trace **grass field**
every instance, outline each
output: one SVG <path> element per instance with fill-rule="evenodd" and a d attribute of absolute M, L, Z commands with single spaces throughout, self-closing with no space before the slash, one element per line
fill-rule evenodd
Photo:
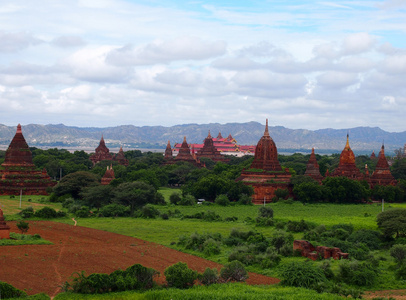
<path fill-rule="evenodd" d="M 23 195 L 21 199 L 21 209 L 20 206 L 20 196 L 0 196 L 0 207 L 3 211 L 4 215 L 9 216 L 14 215 L 20 212 L 21 210 L 31 206 L 33 207 L 35 211 L 43 207 L 48 206 L 52 207 L 57 210 L 60 210 L 62 206 L 60 203 L 52 203 L 48 201 L 48 196 L 27 195 Z"/>

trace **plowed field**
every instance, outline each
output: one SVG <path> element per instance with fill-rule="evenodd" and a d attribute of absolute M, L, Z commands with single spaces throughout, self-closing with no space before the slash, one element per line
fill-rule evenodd
<path fill-rule="evenodd" d="M 178 262 L 186 262 L 190 268 L 202 273 L 207 267 L 221 269 L 222 265 L 208 260 L 174 250 L 161 245 L 122 235 L 88 228 L 47 221 L 31 221 L 28 234 L 39 234 L 43 238 L 52 242 L 52 245 L 0 246 L 0 281 L 5 281 L 20 289 L 24 290 L 29 294 L 44 292 L 52 297 L 60 292 L 60 286 L 69 279 L 74 272 L 84 271 L 88 275 L 92 273 L 110 273 L 118 269 L 124 269 L 136 263 L 158 270 L 161 274 L 157 281 L 161 283 L 165 281 L 163 273 L 167 267 Z M 251 273 L 247 283 L 252 284 L 273 284 L 279 282 L 278 279 Z M 15 222 L 8 222 L 12 232 L 18 232 Z"/>

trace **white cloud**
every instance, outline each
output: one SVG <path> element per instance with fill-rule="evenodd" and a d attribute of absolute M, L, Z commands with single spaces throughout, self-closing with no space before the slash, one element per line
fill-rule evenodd
<path fill-rule="evenodd" d="M 29 47 L 29 46 L 36 45 L 43 42 L 39 39 L 34 37 L 33 35 L 27 32 L 12 32 L 14 33 L 8 32 L 0 31 L 0 52 L 10 52 L 19 51 Z"/>
<path fill-rule="evenodd" d="M 76 47 L 83 46 L 86 44 L 85 43 L 81 37 L 75 36 L 62 36 L 55 38 L 52 42 L 52 44 L 58 47 L 66 48 L 69 47 Z"/>

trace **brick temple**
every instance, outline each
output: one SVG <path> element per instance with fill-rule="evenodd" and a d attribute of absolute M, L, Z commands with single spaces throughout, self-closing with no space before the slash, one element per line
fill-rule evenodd
<path fill-rule="evenodd" d="M 308 162 L 306 166 L 306 170 L 304 175 L 312 178 L 320 183 L 323 179 L 323 177 L 320 172 L 318 163 L 315 155 L 314 148 L 312 148 L 312 151 Z"/>
<path fill-rule="evenodd" d="M 165 164 L 174 164 L 178 162 L 187 162 L 197 167 L 202 167 L 201 163 L 200 162 L 195 153 L 194 148 L 192 148 L 192 152 L 186 140 L 186 137 L 184 137 L 182 145 L 179 150 L 179 153 L 174 158 L 170 156 L 170 151 L 169 153 L 170 144 L 168 140 L 168 143 L 167 148 L 165 152 Z"/>
<path fill-rule="evenodd" d="M 375 185 L 385 185 L 383 186 L 392 185 L 396 185 L 397 181 L 394 178 L 390 171 L 389 165 L 384 152 L 384 145 L 382 145 L 381 150 L 379 153 L 378 157 L 378 161 L 375 170 L 372 175 L 370 179 L 370 184 L 372 189 Z"/>
<path fill-rule="evenodd" d="M 111 166 L 107 166 L 107 167 L 106 171 L 101 180 L 101 184 L 103 185 L 107 185 L 110 184 L 111 181 L 115 179 L 115 174 L 112 165 Z"/>
<path fill-rule="evenodd" d="M 89 159 L 93 162 L 93 166 L 94 165 L 101 161 L 106 160 L 116 161 L 121 165 L 128 166 L 129 162 L 125 157 L 124 152 L 121 145 L 119 152 L 116 155 L 112 154 L 106 145 L 104 139 L 103 134 L 102 136 L 98 146 L 95 150 L 95 153 L 92 154 Z"/>
<path fill-rule="evenodd" d="M 236 181 L 241 181 L 245 184 L 254 187 L 254 193 L 252 203 L 257 204 L 267 203 L 271 202 L 275 195 L 275 191 L 278 189 L 282 189 L 289 190 L 289 184 L 291 175 L 288 169 L 283 170 L 277 158 L 277 148 L 272 138 L 270 137 L 268 129 L 268 120 L 266 120 L 266 125 L 264 134 L 259 141 L 256 147 L 254 159 L 249 169 L 242 171 L 241 175 Z"/>
<path fill-rule="evenodd" d="M 54 186 L 56 182 L 51 180 L 45 169 L 38 171 L 33 163 L 32 154 L 22 132 L 20 123 L 18 124 L 16 133 L 7 150 L 5 156 L 5 160 L 0 169 L 0 195 L 19 195 L 21 191 L 25 195 L 47 195 L 47 189 Z"/>
<path fill-rule="evenodd" d="M 215 162 L 223 162 L 228 161 L 220 152 L 214 145 L 213 139 L 209 130 L 208 136 L 205 138 L 204 143 L 202 148 L 197 151 L 196 155 L 198 159 L 203 158 L 201 157 L 209 158 Z"/>

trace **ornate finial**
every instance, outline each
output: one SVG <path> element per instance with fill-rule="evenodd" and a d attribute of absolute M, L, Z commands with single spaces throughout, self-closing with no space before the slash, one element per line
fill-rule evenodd
<path fill-rule="evenodd" d="M 15 133 L 22 133 L 21 126 L 19 123 L 17 127 L 17 132 Z"/>
<path fill-rule="evenodd" d="M 269 136 L 268 125 L 268 119 L 266 119 L 266 125 L 265 129 L 264 136 Z"/>
<path fill-rule="evenodd" d="M 345 148 L 349 149 L 350 148 L 349 143 L 349 134 L 347 131 L 347 140 Z"/>
<path fill-rule="evenodd" d="M 208 133 L 208 138 L 213 138 L 211 136 L 210 129 Z"/>
<path fill-rule="evenodd" d="M 183 143 L 186 144 L 187 144 L 186 137 L 187 136 L 184 136 Z"/>
<path fill-rule="evenodd" d="M 314 154 L 314 146 L 312 149 L 312 154 Z"/>

